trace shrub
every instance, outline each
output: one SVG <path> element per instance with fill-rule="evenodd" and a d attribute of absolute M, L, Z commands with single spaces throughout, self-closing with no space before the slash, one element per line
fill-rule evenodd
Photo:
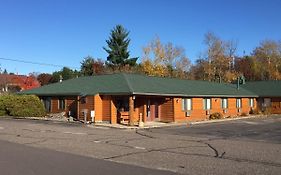
<path fill-rule="evenodd" d="M 258 115 L 262 114 L 262 112 L 258 109 L 251 109 L 249 113 L 249 114 Z"/>
<path fill-rule="evenodd" d="M 31 95 L 2 95 L 4 96 L 0 96 L 0 111 L 3 111 L 3 114 L 5 111 L 5 114 L 18 117 L 41 117 L 45 115 L 45 110 L 43 104 L 38 97 Z"/>
<path fill-rule="evenodd" d="M 271 113 L 271 109 L 272 108 L 269 107 L 265 108 L 265 109 L 262 113 L 265 115 L 270 115 Z"/>
<path fill-rule="evenodd" d="M 0 110 L 0 116 L 4 116 L 7 115 L 6 111 L 4 110 Z"/>
<path fill-rule="evenodd" d="M 222 119 L 223 117 L 223 115 L 221 113 L 217 112 L 213 113 L 209 116 L 210 121 L 211 120 L 214 119 Z"/>
<path fill-rule="evenodd" d="M 242 112 L 240 116 L 244 116 L 244 117 L 249 115 L 245 112 Z"/>

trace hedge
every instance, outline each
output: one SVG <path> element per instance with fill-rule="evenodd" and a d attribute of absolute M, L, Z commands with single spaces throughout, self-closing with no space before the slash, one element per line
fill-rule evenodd
<path fill-rule="evenodd" d="M 0 98 L 0 116 L 7 115 L 18 117 L 41 117 L 45 116 L 45 109 L 43 104 L 38 97 L 37 97 L 33 95 L 1 95 Z"/>

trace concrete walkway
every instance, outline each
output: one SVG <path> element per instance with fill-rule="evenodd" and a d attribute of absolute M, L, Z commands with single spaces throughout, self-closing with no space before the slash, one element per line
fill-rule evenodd
<path fill-rule="evenodd" d="M 185 122 L 177 123 L 173 122 L 169 123 L 159 122 L 146 122 L 143 127 L 135 126 L 130 126 L 122 124 L 118 124 L 102 123 L 96 123 L 88 125 L 86 126 L 91 127 L 105 127 L 123 129 L 139 129 L 158 128 L 169 127 L 178 126 L 182 126 L 186 125 L 187 127 L 193 125 L 204 124 L 211 123 L 215 123 L 229 121 L 239 120 L 244 119 L 254 118 L 265 117 L 269 117 L 265 115 L 252 115 L 250 116 L 245 116 L 241 117 L 241 116 L 233 118 L 229 118 L 210 120 L 201 121 L 189 122 Z M 271 115 L 269 116 L 273 116 L 275 115 Z"/>
<path fill-rule="evenodd" d="M 174 122 L 170 123 L 158 122 L 146 122 L 143 127 L 135 126 L 131 126 L 120 124 L 101 123 L 96 123 L 88 125 L 86 126 L 91 127 L 106 127 L 122 129 L 140 129 L 157 128 L 163 127 L 180 126 L 187 125 L 187 123 L 172 123 Z"/>

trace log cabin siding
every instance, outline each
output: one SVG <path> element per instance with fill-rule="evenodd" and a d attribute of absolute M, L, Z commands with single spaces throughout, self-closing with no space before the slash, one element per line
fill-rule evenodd
<path fill-rule="evenodd" d="M 271 113 L 276 114 L 281 114 L 281 98 L 271 98 Z"/>
<path fill-rule="evenodd" d="M 228 116 L 232 117 L 235 116 L 240 115 L 244 113 L 248 115 L 251 109 L 249 105 L 249 98 L 242 98 L 242 107 L 240 111 L 240 113 L 238 110 L 236 106 L 236 98 L 227 98 L 228 100 L 228 108 L 224 109 L 222 109 L 221 102 L 221 98 L 218 98 L 214 97 L 216 98 L 211 98 L 211 108 L 209 112 L 209 113 L 205 110 L 203 108 L 203 99 L 205 98 L 192 98 L 192 109 L 190 112 L 189 110 L 190 116 L 186 116 L 187 111 L 183 111 L 182 108 L 182 99 L 184 98 L 174 98 L 174 104 L 175 104 L 174 108 L 175 120 L 176 122 L 189 121 L 199 121 L 208 119 L 210 114 L 217 112 L 221 113 L 224 117 L 228 117 Z M 254 110 L 256 107 L 256 100 L 254 100 Z"/>
<path fill-rule="evenodd" d="M 95 122 L 102 122 L 103 117 L 102 116 L 102 105 L 103 107 L 102 103 L 102 99 L 100 95 L 98 94 L 94 96 L 94 102 L 95 118 Z"/>
<path fill-rule="evenodd" d="M 51 100 L 51 113 L 56 113 L 60 112 L 58 109 L 58 98 L 57 97 L 53 97 Z"/>
<path fill-rule="evenodd" d="M 80 103 L 82 102 L 81 97 L 79 98 L 78 107 L 79 111 L 78 112 L 78 119 L 80 120 L 84 120 L 84 116 L 83 111 L 86 110 L 87 114 L 87 121 L 90 121 L 91 119 L 91 111 L 94 110 L 94 104 L 95 106 L 94 97 L 92 96 L 87 96 L 85 97 L 86 99 L 85 103 Z"/>
<path fill-rule="evenodd" d="M 166 99 L 164 103 L 161 106 L 161 111 L 160 109 L 161 115 L 160 121 L 167 122 L 174 122 L 174 106 L 173 99 Z"/>
<path fill-rule="evenodd" d="M 102 121 L 108 121 L 108 123 L 111 119 L 111 97 L 109 96 L 101 96 L 102 104 Z"/>

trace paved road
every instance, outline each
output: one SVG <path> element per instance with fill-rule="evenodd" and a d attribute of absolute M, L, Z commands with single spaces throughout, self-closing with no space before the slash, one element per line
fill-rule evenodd
<path fill-rule="evenodd" d="M 108 160 L 111 163 L 115 162 L 130 165 L 139 166 L 141 174 L 147 174 L 141 171 L 161 170 L 185 174 L 258 174 L 262 175 L 267 174 L 280 174 L 281 170 L 281 164 L 280 123 L 281 117 L 275 117 L 263 119 L 249 119 L 229 122 L 198 125 L 190 127 L 178 127 L 144 130 L 126 130 L 112 129 L 100 127 L 88 127 L 78 124 L 72 124 L 57 122 L 22 120 L 0 119 L 0 140 L 15 143 L 16 150 L 23 145 L 31 151 L 21 151 L 27 153 L 32 156 L 30 162 L 34 162 L 35 158 L 40 156 L 32 154 L 33 150 L 48 150 L 56 151 L 57 158 L 51 158 L 61 160 L 53 163 L 45 163 L 51 167 L 64 167 L 64 164 L 59 164 L 65 160 L 71 160 L 70 156 L 78 156 L 76 160 L 82 160 L 73 163 L 66 161 L 66 167 L 73 167 L 73 164 L 80 166 L 85 162 L 86 170 L 88 165 L 95 169 L 95 163 L 97 159 L 101 160 L 98 167 L 106 166 L 109 170 L 105 172 L 110 174 L 110 169 L 118 171 L 113 164 L 107 164 Z M 4 148 L 0 148 L 0 166 L 4 166 L 4 162 L 6 159 Z M 18 168 L 24 169 L 28 166 L 23 163 L 18 166 L 9 163 L 8 168 L 13 168 L 16 172 Z M 88 169 L 84 172 L 93 171 Z M 63 158 L 64 154 L 67 158 Z"/>
<path fill-rule="evenodd" d="M 97 159 L 81 156 L 59 152 L 53 151 L 46 149 L 42 149 L 30 147 L 5 141 L 0 141 L 0 174 L 5 175 L 70 175 L 110 175 L 114 174 L 119 175 L 141 175 L 145 174 L 166 175 L 176 174 L 171 172 L 150 169 L 108 161 Z"/>

